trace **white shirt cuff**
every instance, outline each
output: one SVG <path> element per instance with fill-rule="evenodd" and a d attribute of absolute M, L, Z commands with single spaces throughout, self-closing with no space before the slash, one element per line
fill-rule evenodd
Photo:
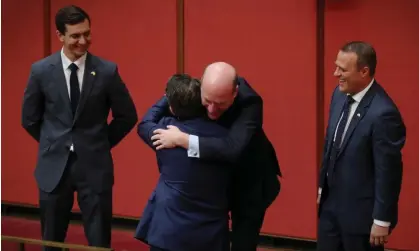
<path fill-rule="evenodd" d="M 194 135 L 189 135 L 189 147 L 187 153 L 188 153 L 188 157 L 197 158 L 201 157 L 200 156 L 199 149 L 199 140 L 198 136 Z"/>
<path fill-rule="evenodd" d="M 382 227 L 388 227 L 392 224 L 390 222 L 386 222 L 377 220 L 374 219 L 374 224 L 375 224 Z"/>

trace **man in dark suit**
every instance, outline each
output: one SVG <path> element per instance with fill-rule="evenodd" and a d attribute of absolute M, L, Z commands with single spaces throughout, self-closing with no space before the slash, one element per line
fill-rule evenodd
<path fill-rule="evenodd" d="M 227 190 L 232 169 L 231 165 L 225 162 L 215 161 L 209 161 L 188 157 L 185 149 L 179 147 L 171 149 L 164 149 L 156 153 L 160 174 L 159 181 L 148 202 L 136 231 L 135 237 L 151 245 L 151 250 L 185 251 L 229 251 L 228 212 Z M 228 130 L 208 119 L 206 115 L 205 108 L 201 103 L 200 88 L 200 82 L 185 74 L 173 75 L 167 84 L 166 95 L 148 111 L 138 126 L 138 134 L 146 143 L 154 149 L 151 139 L 154 129 L 175 126 L 188 133 L 204 137 L 223 137 L 227 135 Z M 166 110 L 168 106 L 173 116 L 162 116 L 170 113 Z"/>
<path fill-rule="evenodd" d="M 85 232 L 89 245 L 109 248 L 111 239 L 112 197 L 112 190 L 114 179 L 111 151 L 130 131 L 138 120 L 135 106 L 125 85 L 120 78 L 117 67 L 114 63 L 106 61 L 87 52 L 91 40 L 90 31 L 90 19 L 87 13 L 75 5 L 59 9 L 55 19 L 58 39 L 63 43 L 62 50 L 33 64 L 27 86 L 25 90 L 22 111 L 22 125 L 26 130 L 39 144 L 39 151 L 35 175 L 39 190 L 39 202 L 41 214 L 42 239 L 63 242 L 66 236 L 75 190 L 78 195 L 78 201 L 82 214 Z M 111 108 L 113 119 L 108 125 L 107 119 Z"/>
<path fill-rule="evenodd" d="M 396 226 L 398 217 L 398 202 L 402 179 L 402 156 L 401 151 L 405 142 L 406 130 L 399 110 L 385 91 L 374 78 L 377 60 L 375 51 L 372 46 L 364 42 L 355 41 L 344 45 L 337 55 L 335 75 L 340 81 L 332 96 L 324 150 L 323 165 L 320 173 L 319 208 L 318 251 L 343 250 L 347 251 L 384 250 L 384 246 L 391 231 Z"/>
<path fill-rule="evenodd" d="M 281 175 L 275 151 L 272 145 L 266 136 L 262 128 L 263 103 L 262 99 L 250 86 L 244 78 L 238 77 L 234 68 L 229 64 L 222 62 L 212 63 L 207 67 L 203 76 L 201 91 L 202 102 L 206 108 L 208 117 L 230 130 L 227 137 L 220 138 L 196 136 L 192 133 L 184 132 L 174 127 L 167 130 L 157 129 L 152 138 L 158 149 L 180 146 L 188 150 L 188 157 L 205 160 L 217 160 L 228 161 L 236 166 L 233 176 L 230 201 L 232 224 L 232 251 L 255 251 L 258 243 L 259 233 L 262 226 L 266 210 L 279 193 L 280 185 L 277 175 Z"/>

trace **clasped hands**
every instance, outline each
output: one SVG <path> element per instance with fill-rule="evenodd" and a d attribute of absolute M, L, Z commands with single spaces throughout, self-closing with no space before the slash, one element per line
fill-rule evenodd
<path fill-rule="evenodd" d="M 173 148 L 177 146 L 181 146 L 182 145 L 182 141 L 184 142 L 187 135 L 179 130 L 179 128 L 175 126 L 169 125 L 168 124 L 167 129 L 157 129 L 153 131 L 153 137 L 152 135 L 151 139 L 153 142 L 153 144 L 156 148 L 156 150 L 159 150 L 167 148 Z"/>

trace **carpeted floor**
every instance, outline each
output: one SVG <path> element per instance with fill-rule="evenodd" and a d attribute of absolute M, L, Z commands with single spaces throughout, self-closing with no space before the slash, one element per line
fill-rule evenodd
<path fill-rule="evenodd" d="M 36 239 L 40 239 L 40 227 L 39 220 L 33 219 L 27 219 L 18 217 L 2 216 L 1 221 L 1 234 L 4 235 L 13 236 Z M 148 251 L 148 246 L 134 239 L 132 230 L 128 230 L 114 229 L 112 232 L 112 248 L 116 251 Z M 71 224 L 67 234 L 66 243 L 87 245 L 82 226 L 78 224 Z M 2 241 L 1 246 L 1 250 L 8 251 L 16 251 L 20 249 L 17 243 Z M 25 251 L 36 251 L 41 250 L 41 246 L 31 245 L 25 245 Z M 284 250 L 292 250 L 290 249 L 272 249 L 260 248 L 260 251 L 265 250 L 277 251 Z"/>
<path fill-rule="evenodd" d="M 4 235 L 15 236 L 36 239 L 41 239 L 40 230 L 40 224 L 38 220 L 32 219 L 17 218 L 17 217 L 2 216 L 1 221 L 2 228 L 1 229 L 1 234 Z M 112 233 L 112 247 L 117 251 L 144 251 L 148 250 L 148 246 L 134 239 L 132 231 L 114 230 Z M 71 224 L 67 234 L 66 243 L 87 245 L 87 241 L 84 235 L 83 227 L 78 224 Z M 18 250 L 18 245 L 15 243 L 8 243 L 2 240 L 1 250 L 10 251 Z M 28 245 L 24 251 L 32 251 L 41 250 L 40 246 Z"/>

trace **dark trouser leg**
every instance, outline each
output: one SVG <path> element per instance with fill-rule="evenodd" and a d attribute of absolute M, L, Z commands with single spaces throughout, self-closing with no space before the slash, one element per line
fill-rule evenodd
<path fill-rule="evenodd" d="M 341 234 L 338 225 L 336 218 L 332 212 L 326 210 L 322 210 L 319 221 L 318 226 L 318 230 L 317 251 L 332 251 L 343 250 Z"/>
<path fill-rule="evenodd" d="M 233 178 L 232 187 L 230 198 L 231 202 L 231 218 L 232 224 L 231 247 L 231 251 L 256 251 L 259 240 L 260 231 L 264 220 L 267 204 L 263 197 L 264 193 L 264 181 L 262 176 L 252 176 L 248 174 L 239 173 L 236 177 Z"/>
<path fill-rule="evenodd" d="M 80 207 L 82 215 L 85 234 L 90 246 L 103 247 L 109 248 L 111 245 L 112 201 L 112 189 L 98 193 L 92 190 L 84 177 L 84 172 L 79 172 L 76 183 L 79 207 Z"/>
<path fill-rule="evenodd" d="M 66 168 L 59 184 L 52 192 L 49 193 L 39 190 L 39 199 L 41 218 L 41 227 L 42 239 L 47 241 L 64 242 L 66 235 L 71 214 L 71 210 L 74 202 L 74 189 L 71 183 L 71 172 L 74 166 L 75 162 L 74 156 L 70 155 Z M 45 247 L 44 250 L 52 251 L 53 250 L 62 250 L 58 248 Z"/>
<path fill-rule="evenodd" d="M 265 214 L 265 210 L 259 210 L 250 212 L 248 211 L 237 209 L 239 210 L 232 210 L 231 214 L 232 224 L 232 240 L 231 251 L 256 251 L 259 240 L 259 236 L 260 230 L 262 226 Z"/>
<path fill-rule="evenodd" d="M 343 242 L 344 250 L 347 251 L 384 251 L 384 246 L 371 246 L 369 242 L 369 235 L 355 235 L 343 234 L 342 239 L 343 237 Z"/>
<path fill-rule="evenodd" d="M 338 196 L 334 190 L 326 186 L 323 189 L 322 196 L 324 200 L 322 200 L 320 208 L 320 215 L 318 225 L 318 230 L 317 251 L 331 251 L 344 250 L 343 247 L 342 234 L 336 215 L 336 210 L 337 206 Z"/>

